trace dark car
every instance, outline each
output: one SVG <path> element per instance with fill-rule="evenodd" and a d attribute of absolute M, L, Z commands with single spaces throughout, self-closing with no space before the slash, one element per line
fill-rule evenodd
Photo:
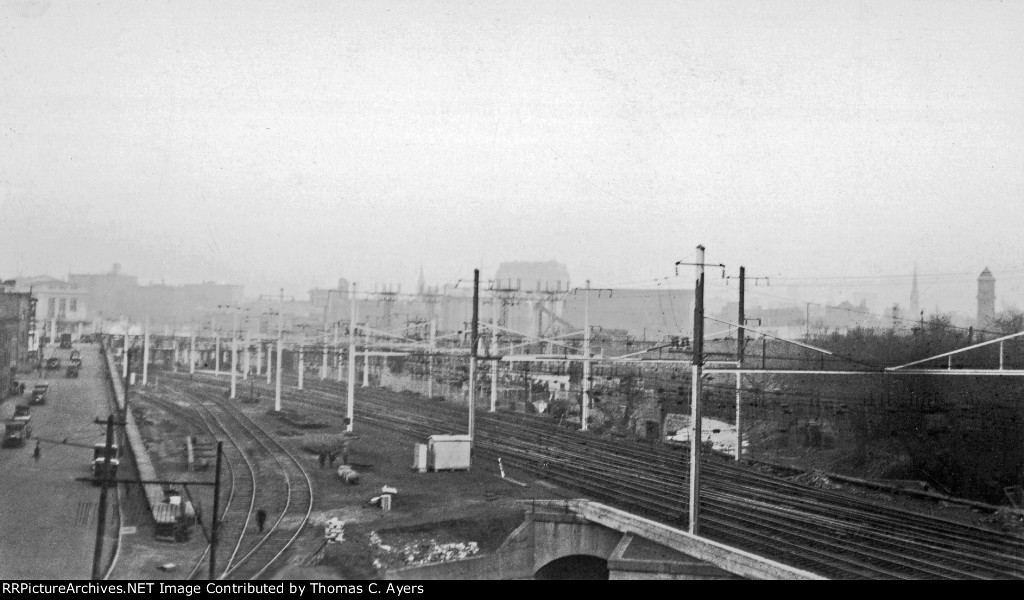
<path fill-rule="evenodd" d="M 60 359 L 56 357 L 53 357 L 46 360 L 46 370 L 56 370 L 60 369 L 61 365 Z"/>
<path fill-rule="evenodd" d="M 49 385 L 48 383 L 38 383 L 33 388 L 30 402 L 33 404 L 45 404 L 46 402 Z"/>

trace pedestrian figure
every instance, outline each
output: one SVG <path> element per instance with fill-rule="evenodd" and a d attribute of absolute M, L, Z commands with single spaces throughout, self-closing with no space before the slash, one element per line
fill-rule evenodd
<path fill-rule="evenodd" d="M 320 453 L 318 459 L 319 457 L 319 463 L 321 470 L 324 466 L 326 458 L 324 453 Z"/>
<path fill-rule="evenodd" d="M 25 391 L 25 384 L 23 383 L 21 383 L 19 387 L 19 393 L 20 395 L 24 395 Z"/>
<path fill-rule="evenodd" d="M 352 439 L 356 439 L 358 436 L 347 430 L 348 427 L 351 422 L 350 418 L 344 418 L 342 423 L 346 426 L 346 431 L 343 431 L 341 435 L 341 443 L 342 447 L 341 456 L 343 465 L 349 465 L 349 459 L 350 443 Z"/>
<path fill-rule="evenodd" d="M 34 458 L 38 463 L 38 461 L 41 457 L 41 446 L 39 441 L 37 439 L 37 441 L 33 454 Z"/>
<path fill-rule="evenodd" d="M 256 518 L 259 531 L 261 533 L 263 532 L 267 516 L 266 512 L 262 509 L 259 509 L 256 514 Z"/>
<path fill-rule="evenodd" d="M 333 468 L 334 463 L 337 457 L 337 456 L 336 452 L 330 452 L 329 455 L 329 463 L 331 468 Z"/>

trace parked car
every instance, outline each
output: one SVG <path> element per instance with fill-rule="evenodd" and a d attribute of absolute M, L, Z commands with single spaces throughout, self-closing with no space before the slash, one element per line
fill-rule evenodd
<path fill-rule="evenodd" d="M 61 362 L 59 358 L 53 357 L 46 360 L 46 370 L 59 370 L 61 366 Z"/>
<path fill-rule="evenodd" d="M 45 404 L 47 399 L 46 398 L 49 386 L 50 385 L 46 382 L 37 383 L 33 388 L 30 403 L 33 404 Z"/>
<path fill-rule="evenodd" d="M 25 445 L 27 440 L 31 434 L 31 428 L 29 424 L 23 421 L 12 421 L 6 422 L 3 436 L 2 445 L 5 447 L 20 447 Z"/>

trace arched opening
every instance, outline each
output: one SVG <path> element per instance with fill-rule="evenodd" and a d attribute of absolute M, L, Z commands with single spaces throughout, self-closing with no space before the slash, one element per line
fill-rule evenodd
<path fill-rule="evenodd" d="M 545 565 L 535 573 L 535 579 L 540 580 L 609 580 L 609 573 L 607 560 L 598 557 L 586 555 L 570 555 L 552 561 Z"/>

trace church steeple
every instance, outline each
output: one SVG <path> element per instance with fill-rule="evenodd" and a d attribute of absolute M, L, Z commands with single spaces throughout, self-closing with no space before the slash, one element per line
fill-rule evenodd
<path fill-rule="evenodd" d="M 910 296 L 909 309 L 913 319 L 917 319 L 919 314 L 919 297 L 917 277 L 917 266 L 915 261 L 914 271 L 913 272 L 912 288 Z"/>

